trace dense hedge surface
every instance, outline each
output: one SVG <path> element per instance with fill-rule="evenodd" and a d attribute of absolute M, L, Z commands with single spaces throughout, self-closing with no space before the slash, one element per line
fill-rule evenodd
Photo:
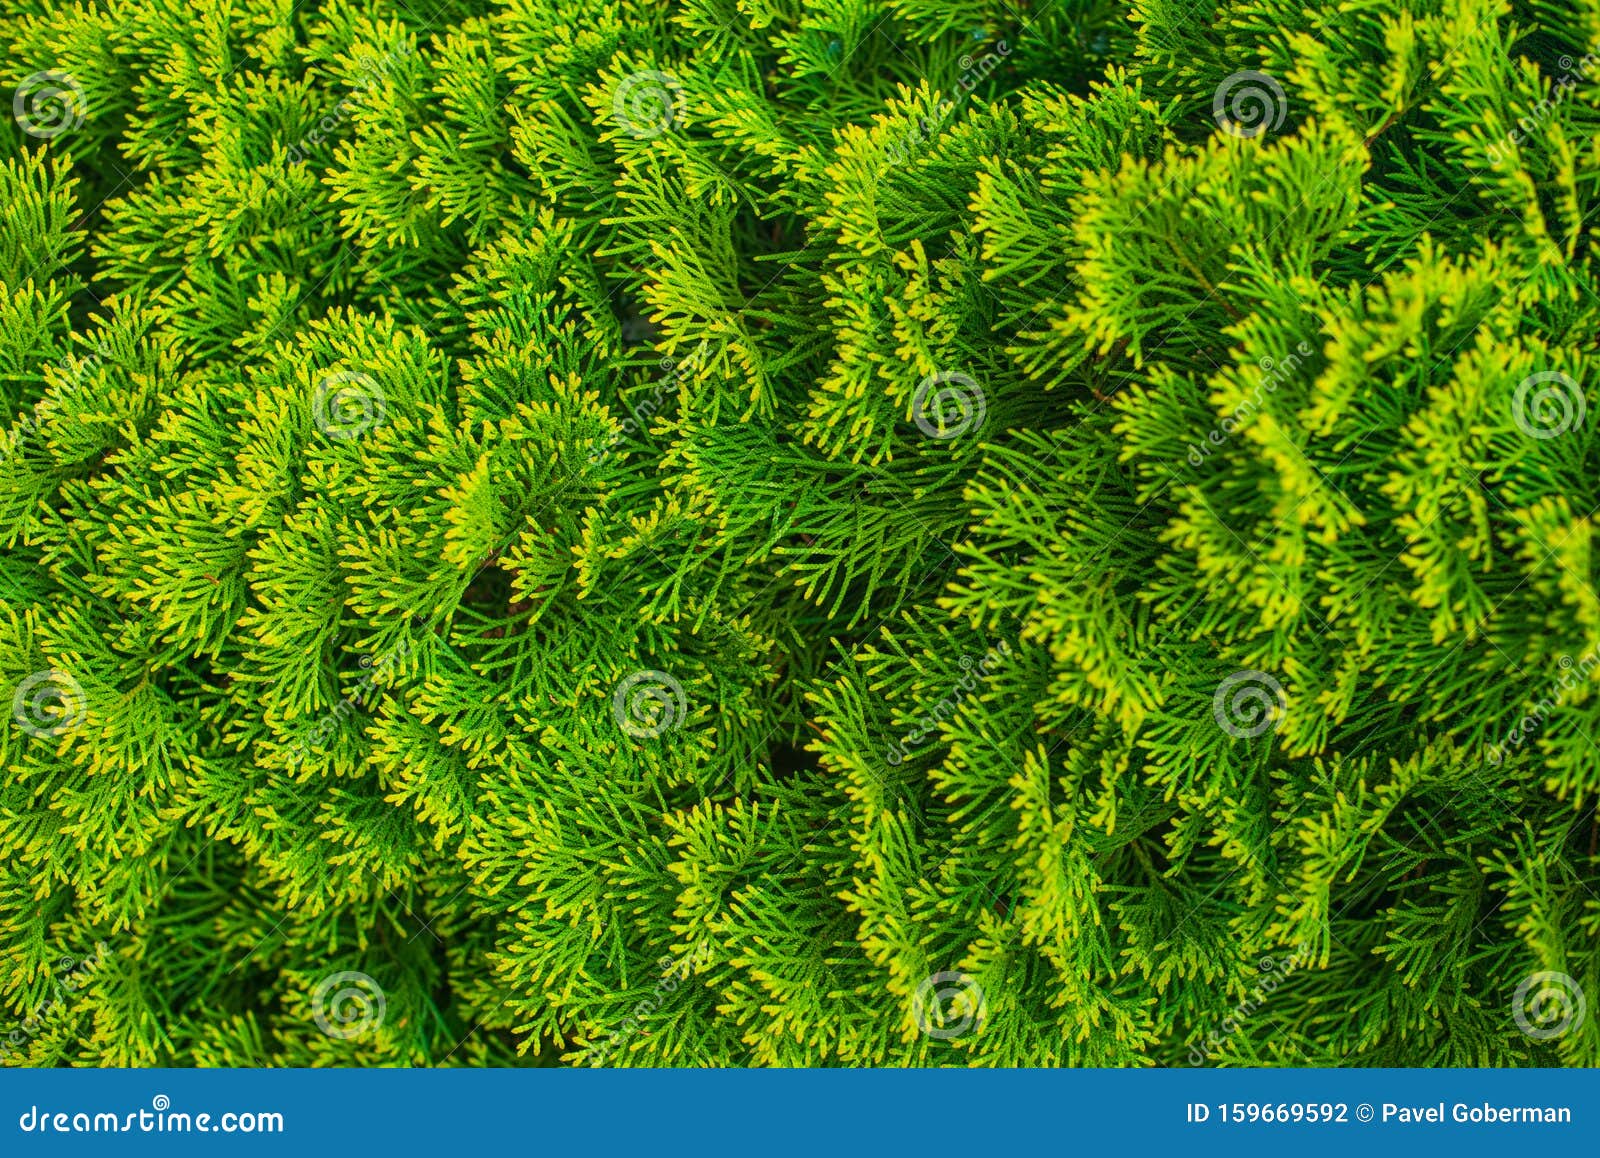
<path fill-rule="evenodd" d="M 1600 193 L 1600 0 L 1367 0 L 1336 6 L 1084 0 L 84 0 L 0 0 L 0 59 L 14 114 L 0 136 L 0 692 L 0 1048 L 10 1064 L 1269 1065 L 1593 1064 L 1600 1056 L 1600 877 L 1595 512 L 1600 496 L 1595 219 Z"/>

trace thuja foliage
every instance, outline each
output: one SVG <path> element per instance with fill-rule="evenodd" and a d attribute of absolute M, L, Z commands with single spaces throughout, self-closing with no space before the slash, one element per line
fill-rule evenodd
<path fill-rule="evenodd" d="M 1335 6 L 1048 0 L 191 0 L 2 0 L 0 55 L 18 114 L 0 137 L 0 386 L 9 427 L 0 468 L 0 762 L 0 1031 L 9 1063 L 86 1065 L 409 1064 L 793 1065 L 1592 1064 L 1599 1057 L 1600 943 L 1594 509 L 1600 504 L 1595 379 L 1600 7 L 1594 0 L 1367 0 Z M 368 986 L 354 1024 L 328 986 Z"/>

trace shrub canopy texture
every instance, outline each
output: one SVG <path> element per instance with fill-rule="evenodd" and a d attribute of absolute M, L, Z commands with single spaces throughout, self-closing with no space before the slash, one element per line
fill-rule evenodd
<path fill-rule="evenodd" d="M 1081 0 L 0 0 L 0 78 L 15 99 L 0 151 L 0 692 L 0 1049 L 12 1065 L 1551 1065 L 1600 1061 L 1600 879 L 1595 510 L 1600 501 L 1595 218 L 1600 201 L 1600 4 L 1595 0 L 1365 0 L 1339 5 Z"/>

